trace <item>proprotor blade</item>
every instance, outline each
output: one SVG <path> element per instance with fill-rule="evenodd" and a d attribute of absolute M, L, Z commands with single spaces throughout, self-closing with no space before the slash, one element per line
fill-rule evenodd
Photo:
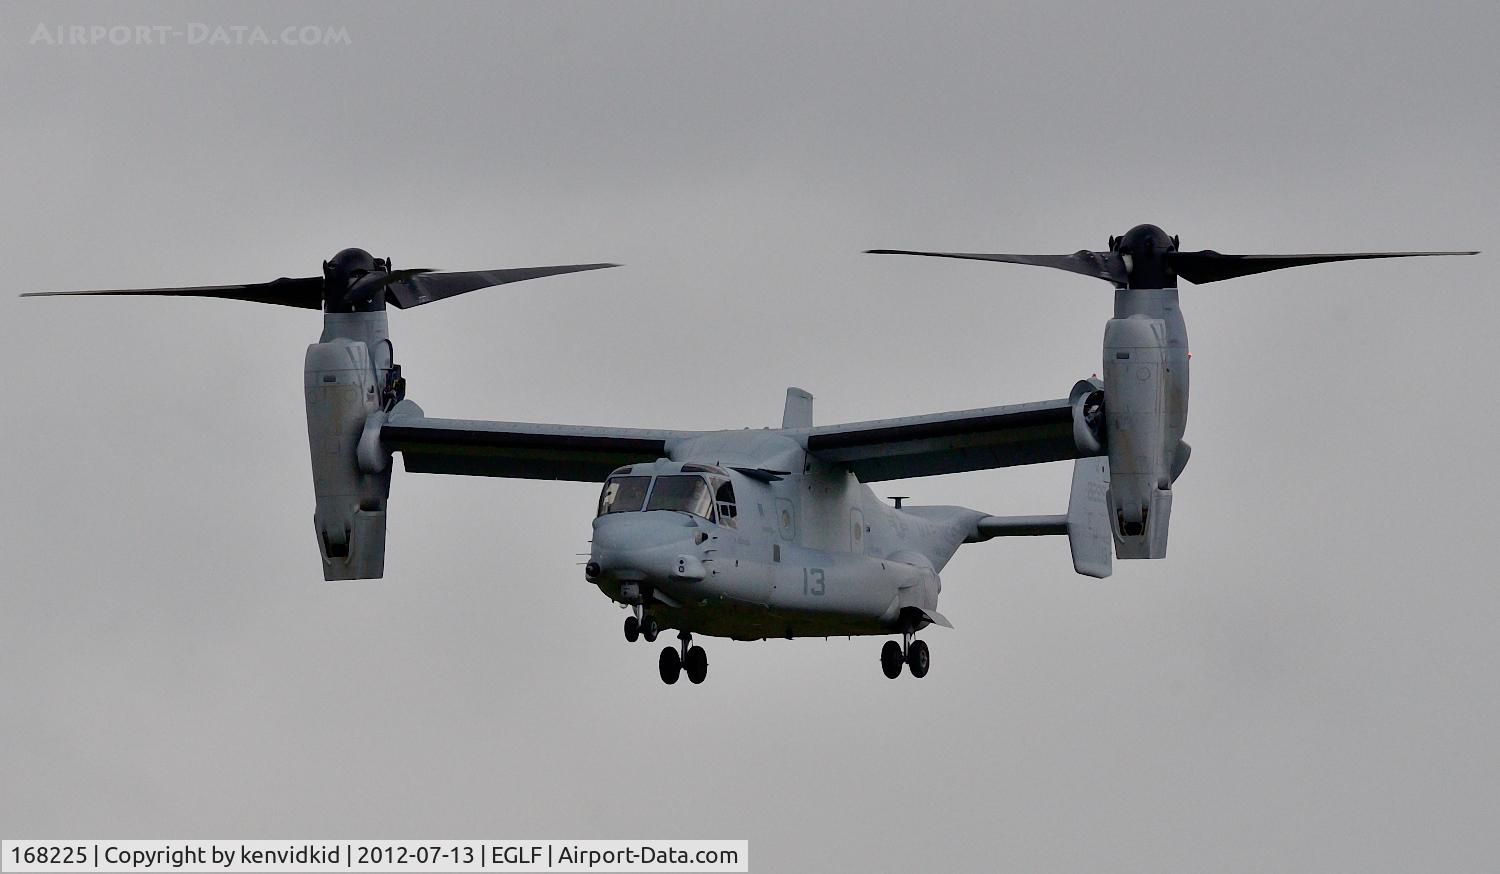
<path fill-rule="evenodd" d="M 1169 252 L 1166 257 L 1178 276 L 1197 284 L 1201 284 L 1276 270 L 1328 262 L 1393 258 L 1462 255 L 1474 255 L 1475 251 L 1410 252 L 1348 253 L 1283 255 L 1229 255 L 1210 250 L 1190 252 Z"/>
<path fill-rule="evenodd" d="M 59 291 L 23 293 L 22 297 L 45 296 L 140 295 L 165 296 L 186 296 L 240 300 L 313 309 L 322 309 L 323 277 L 280 278 L 270 282 L 244 285 L 204 286 L 169 288 L 93 290 L 85 291 Z"/>
<path fill-rule="evenodd" d="M 392 281 L 386 288 L 386 301 L 392 305 L 403 309 L 493 286 L 562 274 L 620 266 L 612 263 L 548 266 L 542 267 L 453 272 L 397 271 L 406 274 Z"/>
<path fill-rule="evenodd" d="M 931 252 L 886 249 L 866 250 L 870 254 L 898 254 L 1012 263 L 1053 268 L 1101 279 L 1123 286 L 1128 282 L 1128 269 L 1119 254 L 1112 252 L 1094 252 L 1082 250 L 1072 254 L 1058 255 L 988 254 Z"/>

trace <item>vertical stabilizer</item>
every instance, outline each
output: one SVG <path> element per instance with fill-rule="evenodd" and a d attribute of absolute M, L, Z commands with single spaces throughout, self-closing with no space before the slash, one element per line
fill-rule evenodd
<path fill-rule="evenodd" d="M 1075 571 L 1080 574 L 1097 578 L 1108 578 L 1112 572 L 1112 549 L 1114 545 L 1108 512 L 1107 493 L 1109 486 L 1108 460 L 1102 457 L 1088 457 L 1075 460 L 1067 518 L 1067 530 Z"/>
<path fill-rule="evenodd" d="M 782 425 L 783 429 L 804 428 L 813 428 L 813 396 L 808 392 L 798 387 L 789 387 L 787 391 Z"/>

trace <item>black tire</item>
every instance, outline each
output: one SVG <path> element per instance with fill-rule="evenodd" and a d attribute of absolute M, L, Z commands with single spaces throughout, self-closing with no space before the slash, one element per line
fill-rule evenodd
<path fill-rule="evenodd" d="M 683 667 L 690 681 L 694 684 L 701 684 L 707 676 L 708 662 L 705 650 L 700 646 L 693 646 L 688 649 Z"/>
<path fill-rule="evenodd" d="M 641 620 L 640 629 L 641 634 L 647 642 L 655 642 L 660 632 L 660 627 L 656 619 L 648 615 Z"/>
<path fill-rule="evenodd" d="M 624 635 L 626 640 L 633 643 L 638 639 L 640 632 L 640 622 L 634 615 L 626 616 L 624 623 Z"/>
<path fill-rule="evenodd" d="M 661 651 L 659 662 L 659 671 L 662 681 L 668 685 L 675 684 L 679 678 L 682 668 L 681 659 L 675 647 L 668 646 Z"/>
<path fill-rule="evenodd" d="M 887 640 L 881 651 L 881 663 L 883 672 L 887 678 L 894 679 L 900 675 L 903 663 L 903 658 L 900 645 L 895 640 Z"/>
<path fill-rule="evenodd" d="M 921 678 L 928 674 L 930 667 L 930 652 L 925 642 L 921 640 L 914 640 L 909 647 L 907 657 L 907 663 L 911 673 L 914 677 Z"/>

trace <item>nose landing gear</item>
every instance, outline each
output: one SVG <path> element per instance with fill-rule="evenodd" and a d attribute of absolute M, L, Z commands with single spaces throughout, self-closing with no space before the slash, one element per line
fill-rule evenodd
<path fill-rule="evenodd" d="M 893 640 L 886 641 L 881 650 L 881 666 L 886 678 L 895 679 L 900 675 L 903 665 L 908 666 L 913 677 L 924 678 L 930 670 L 930 651 L 924 640 L 913 640 L 913 632 L 908 630 L 903 632 L 903 641 L 899 644 Z"/>
<path fill-rule="evenodd" d="M 681 631 L 678 636 L 681 643 L 681 652 L 676 648 L 668 646 L 661 651 L 659 662 L 659 671 L 662 681 L 669 685 L 676 683 L 681 673 L 685 671 L 690 682 L 700 685 L 706 677 L 708 666 L 706 653 L 702 646 L 691 645 L 691 632 Z"/>
<path fill-rule="evenodd" d="M 634 605 L 632 609 L 632 615 L 625 617 L 623 632 L 626 640 L 633 643 L 642 636 L 648 642 L 655 642 L 659 633 L 659 625 L 656 619 L 645 613 L 640 605 Z"/>

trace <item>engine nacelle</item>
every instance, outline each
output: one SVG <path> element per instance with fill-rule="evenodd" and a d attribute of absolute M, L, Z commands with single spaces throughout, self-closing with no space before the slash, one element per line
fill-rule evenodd
<path fill-rule="evenodd" d="M 324 342 L 309 345 L 305 359 L 304 382 L 310 453 L 316 498 L 315 525 L 326 580 L 370 579 L 382 577 L 385 546 L 385 514 L 391 476 L 390 465 L 360 464 L 360 447 L 369 421 L 383 410 L 383 374 L 372 362 L 368 343 L 343 337 L 328 338 L 326 331 Z"/>
<path fill-rule="evenodd" d="M 1172 481 L 1186 463 L 1187 447 L 1181 440 L 1185 428 L 1187 385 L 1186 350 L 1172 345 L 1169 320 L 1138 313 L 1108 322 L 1104 340 L 1104 362 L 1106 439 L 1109 462 L 1109 504 L 1116 554 L 1120 559 L 1165 557 L 1172 499 Z"/>

